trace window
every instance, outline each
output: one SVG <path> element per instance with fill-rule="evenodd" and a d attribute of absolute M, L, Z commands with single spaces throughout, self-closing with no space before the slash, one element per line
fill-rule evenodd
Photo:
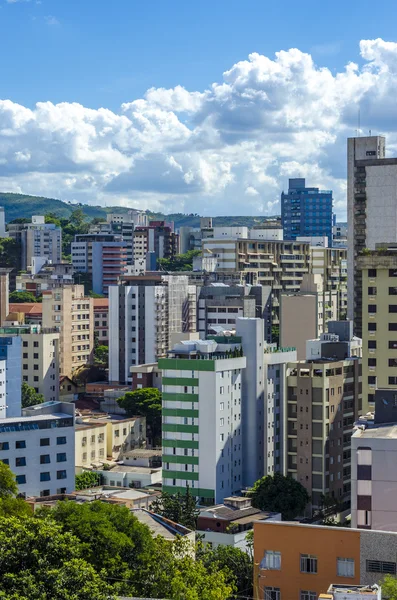
<path fill-rule="evenodd" d="M 40 464 L 49 464 L 51 462 L 50 459 L 50 455 L 46 454 L 48 455 L 41 455 L 40 458 Z"/>
<path fill-rule="evenodd" d="M 220 435 L 220 441 L 223 442 L 224 440 L 224 435 L 222 432 Z"/>
<path fill-rule="evenodd" d="M 59 436 L 61 437 L 57 437 L 57 445 L 61 445 L 66 444 L 66 437 L 64 436 Z"/>
<path fill-rule="evenodd" d="M 15 466 L 17 467 L 21 467 L 26 466 L 26 458 L 24 457 L 17 457 L 15 460 Z"/>
<path fill-rule="evenodd" d="M 311 591 L 301 590 L 300 595 L 300 600 L 317 600 L 318 596 L 316 592 Z"/>
<path fill-rule="evenodd" d="M 115 437 L 118 438 L 119 436 L 119 430 L 115 430 L 114 434 L 115 432 Z"/>
<path fill-rule="evenodd" d="M 370 322 L 369 324 L 368 322 L 368 331 L 376 331 L 377 327 L 375 326 L 378 324 L 374 323 Z"/>
<path fill-rule="evenodd" d="M 220 426 L 224 426 L 224 418 L 221 418 L 220 421 Z"/>
<path fill-rule="evenodd" d="M 355 568 L 354 559 L 350 558 L 337 558 L 337 575 L 341 577 L 354 577 Z"/>
<path fill-rule="evenodd" d="M 265 587 L 264 590 L 264 600 L 281 600 L 281 593 L 280 588 L 272 587 Z"/>
<path fill-rule="evenodd" d="M 67 460 L 66 453 L 57 453 L 57 462 L 65 462 Z"/>
<path fill-rule="evenodd" d="M 393 377 L 389 377 L 388 380 L 389 385 L 397 385 L 397 377 L 391 376 Z"/>
<path fill-rule="evenodd" d="M 26 441 L 24 440 L 20 441 L 16 441 L 15 444 L 16 449 L 22 449 L 26 448 Z"/>
<path fill-rule="evenodd" d="M 367 572 L 381 573 L 385 574 L 389 574 L 396 575 L 396 563 L 383 561 L 367 560 L 366 563 L 366 568 Z"/>
<path fill-rule="evenodd" d="M 263 559 L 260 564 L 260 569 L 275 570 L 281 570 L 281 552 L 277 551 L 266 551 Z"/>
<path fill-rule="evenodd" d="M 397 305 L 389 305 L 389 313 L 397 313 Z"/>
<path fill-rule="evenodd" d="M 368 384 L 371 385 L 375 385 L 376 383 L 376 377 L 374 376 L 368 376 Z"/>
<path fill-rule="evenodd" d="M 368 340 L 368 349 L 376 349 L 377 347 L 377 345 L 376 340 Z"/>
<path fill-rule="evenodd" d="M 40 446 L 49 446 L 50 444 L 50 439 L 48 438 L 41 438 L 40 441 Z"/>
<path fill-rule="evenodd" d="M 17 475 L 16 477 L 16 481 L 18 485 L 22 484 L 26 484 L 26 475 Z"/>
<path fill-rule="evenodd" d="M 397 331 L 397 323 L 389 323 L 388 328 L 389 331 Z"/>
<path fill-rule="evenodd" d="M 50 472 L 41 472 L 40 475 L 40 481 L 50 481 Z"/>
<path fill-rule="evenodd" d="M 368 313 L 376 313 L 377 311 L 377 305 L 368 305 Z"/>
<path fill-rule="evenodd" d="M 224 394 L 224 386 L 221 386 L 220 389 L 220 394 Z"/>
<path fill-rule="evenodd" d="M 66 470 L 59 470 L 61 471 L 57 471 L 57 479 L 63 479 L 67 478 L 67 474 Z"/>
<path fill-rule="evenodd" d="M 313 555 L 300 554 L 300 569 L 302 573 L 309 573 L 316 574 L 317 572 L 317 557 Z"/>
<path fill-rule="evenodd" d="M 397 277 L 397 269 L 389 269 L 389 277 Z"/>
<path fill-rule="evenodd" d="M 1 460 L 4 464 L 9 465 L 9 459 L 1 459 Z"/>
<path fill-rule="evenodd" d="M 0 442 L 0 450 L 9 450 L 9 442 Z"/>
<path fill-rule="evenodd" d="M 368 366 L 376 367 L 376 358 L 368 358 Z"/>
<path fill-rule="evenodd" d="M 221 402 L 220 405 L 220 411 L 223 411 L 224 409 L 224 402 Z"/>
<path fill-rule="evenodd" d="M 45 497 L 50 495 L 50 490 L 46 489 L 47 490 L 41 490 L 40 493 L 40 497 Z"/>
<path fill-rule="evenodd" d="M 368 295 L 371 296 L 375 296 L 377 293 L 377 288 L 375 287 L 368 287 Z"/>
<path fill-rule="evenodd" d="M 377 270 L 375 269 L 368 269 L 368 277 L 371 278 L 376 278 L 377 276 Z"/>

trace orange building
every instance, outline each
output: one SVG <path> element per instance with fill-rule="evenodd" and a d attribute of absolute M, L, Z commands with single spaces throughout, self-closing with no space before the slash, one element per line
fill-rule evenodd
<path fill-rule="evenodd" d="M 254 596 L 256 600 L 317 600 L 319 595 L 333 583 L 343 585 L 364 584 L 368 585 L 378 583 L 386 573 L 396 575 L 397 557 L 397 532 L 370 531 L 338 527 L 330 527 L 287 522 L 256 522 L 254 526 Z"/>

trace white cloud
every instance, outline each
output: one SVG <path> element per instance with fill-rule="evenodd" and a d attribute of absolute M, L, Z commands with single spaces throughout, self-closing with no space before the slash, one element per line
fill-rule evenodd
<path fill-rule="evenodd" d="M 46 16 L 45 15 L 44 19 L 47 25 L 52 26 L 56 26 L 60 25 L 60 23 L 58 19 L 54 16 L 50 15 Z"/>
<path fill-rule="evenodd" d="M 174 89 L 150 88 L 143 97 L 124 103 L 118 113 L 103 108 L 93 110 L 76 103 L 39 102 L 32 110 L 8 100 L 0 101 L 0 190 L 20 189 L 26 192 L 85 202 L 119 204 L 165 211 L 177 210 L 207 214 L 263 214 L 280 212 L 279 197 L 289 177 L 302 176 L 307 178 L 308 184 L 334 190 L 335 207 L 340 218 L 345 218 L 346 186 L 346 137 L 354 135 L 360 106 L 362 129 L 387 135 L 389 148 L 397 154 L 397 44 L 377 39 L 360 42 L 361 66 L 351 62 L 337 74 L 315 63 L 310 55 L 294 48 L 278 52 L 271 58 L 254 53 L 234 65 L 223 74 L 223 79 L 204 90 L 189 91 L 178 85 Z"/>

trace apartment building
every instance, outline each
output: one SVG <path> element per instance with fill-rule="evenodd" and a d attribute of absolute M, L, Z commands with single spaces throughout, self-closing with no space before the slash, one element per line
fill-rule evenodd
<path fill-rule="evenodd" d="M 98 463 L 104 463 L 107 459 L 107 424 L 103 422 L 76 422 L 75 429 L 75 463 L 76 467 L 81 467 L 94 466 Z"/>
<path fill-rule="evenodd" d="M 296 346 L 299 360 L 305 358 L 306 352 L 306 340 L 311 337 L 317 338 L 326 331 L 328 321 L 337 319 L 338 311 L 338 300 L 337 291 L 325 291 L 323 276 L 318 274 L 304 274 L 299 293 L 281 295 L 280 314 L 280 344 L 285 347 Z"/>
<path fill-rule="evenodd" d="M 361 360 L 356 357 L 343 360 L 324 359 L 315 361 L 301 361 L 287 364 L 287 404 L 286 435 L 284 439 L 286 460 L 285 473 L 294 477 L 306 488 L 311 498 L 312 509 L 321 508 L 321 496 L 333 497 L 340 503 L 350 503 L 351 453 L 351 437 L 354 422 L 362 410 L 361 375 Z"/>
<path fill-rule="evenodd" d="M 319 595 L 318 600 L 348 600 L 352 598 L 355 600 L 381 600 L 382 596 L 381 588 L 378 584 L 368 585 L 331 584 L 326 592 Z"/>
<path fill-rule="evenodd" d="M 265 324 L 264 337 L 266 341 L 271 341 L 271 288 L 267 286 L 233 286 L 218 282 L 200 288 L 197 302 L 198 310 L 197 329 L 201 337 L 205 338 L 209 334 L 213 332 L 214 325 L 226 329 L 235 329 L 237 317 L 263 318 Z"/>
<path fill-rule="evenodd" d="M 344 321 L 329 321 L 327 324 L 327 333 L 323 333 L 318 339 L 307 340 L 306 345 L 306 359 L 315 361 L 319 359 L 335 359 L 342 360 L 348 357 L 353 357 L 362 358 L 363 353 L 362 346 L 362 340 L 353 335 L 353 322 L 346 320 Z"/>
<path fill-rule="evenodd" d="M 45 328 L 59 327 L 59 367 L 60 375 L 70 375 L 79 368 L 87 364 L 91 363 L 93 355 L 94 339 L 93 299 L 84 296 L 84 285 L 73 285 L 44 291 L 42 304 L 43 310 L 42 323 Z"/>
<path fill-rule="evenodd" d="M 148 226 L 137 226 L 134 231 L 133 248 L 133 253 L 134 259 L 142 258 L 146 258 L 147 253 L 153 252 L 157 259 L 166 258 L 170 258 L 179 253 L 179 235 L 174 232 L 173 227 L 173 223 L 168 223 L 164 221 L 151 221 Z"/>
<path fill-rule="evenodd" d="M 131 381 L 130 366 L 157 362 L 158 358 L 166 356 L 171 340 L 171 334 L 189 330 L 189 290 L 188 277 L 181 275 L 164 275 L 160 273 L 155 273 L 148 275 L 124 278 L 124 285 L 109 287 L 109 337 L 111 341 L 109 355 L 109 381 L 124 383 Z"/>
<path fill-rule="evenodd" d="M 357 257 L 357 270 L 361 272 L 362 290 L 362 320 L 363 342 L 363 397 L 366 410 L 373 405 L 376 388 L 385 389 L 389 388 L 397 390 L 397 244 L 390 244 L 385 248 L 379 247 L 378 249 Z"/>
<path fill-rule="evenodd" d="M 217 258 L 216 270 L 225 274 L 231 274 L 236 271 L 240 272 L 242 280 L 252 285 L 263 285 L 272 287 L 272 325 L 279 325 L 279 315 L 280 297 L 282 292 L 299 292 L 304 273 L 308 273 L 310 265 L 310 244 L 301 242 L 271 241 L 244 239 L 202 239 L 202 245 L 203 253 L 208 253 Z"/>
<path fill-rule="evenodd" d="M 322 275 L 324 292 L 335 294 L 336 292 L 338 305 L 337 319 L 345 319 L 347 315 L 347 250 L 345 247 L 341 248 L 318 246 L 310 246 L 311 263 L 310 272 L 316 275 Z"/>
<path fill-rule="evenodd" d="M 17 416 L 0 420 L 0 460 L 9 465 L 16 477 L 19 491 L 24 497 L 47 496 L 72 492 L 75 487 L 74 405 L 58 402 L 48 402 L 23 410 L 23 416 Z"/>
<path fill-rule="evenodd" d="M 94 298 L 93 304 L 94 318 L 94 335 L 99 344 L 104 345 L 109 345 L 109 298 Z"/>
<path fill-rule="evenodd" d="M 126 417 L 122 415 L 113 415 L 97 413 L 97 414 L 78 416 L 76 423 L 76 465 L 81 467 L 94 466 L 98 463 L 120 460 L 124 453 L 134 449 L 144 447 L 146 443 L 146 417 Z"/>
<path fill-rule="evenodd" d="M 34 388 L 37 393 L 43 394 L 45 401 L 59 401 L 59 330 L 55 327 L 48 329 L 32 325 L 30 326 L 6 327 L 0 329 L 0 338 L 6 338 L 10 336 L 17 336 L 21 339 L 22 351 L 21 361 L 22 377 L 22 381 Z"/>
<path fill-rule="evenodd" d="M 377 243 L 397 243 L 397 216 L 395 208 L 395 201 L 397 190 L 397 158 L 386 158 L 386 139 L 381 136 L 348 138 L 348 275 L 349 281 L 353 282 L 349 289 L 348 306 L 348 316 L 355 321 L 355 334 L 362 338 L 362 298 L 363 290 L 361 270 L 356 267 L 356 262 L 361 252 L 366 249 L 375 250 Z"/>
<path fill-rule="evenodd" d="M 312 187 L 306 187 L 305 179 L 301 178 L 289 179 L 289 187 L 287 193 L 282 192 L 281 197 L 281 212 L 282 224 L 285 240 L 294 240 L 299 236 L 327 236 L 330 246 L 332 243 L 332 208 L 333 202 L 331 190 L 322 190 Z"/>
<path fill-rule="evenodd" d="M 9 313 L 9 273 L 11 269 L 5 268 L 0 268 L 0 326 L 3 325 Z"/>
<path fill-rule="evenodd" d="M 263 442 L 267 459 L 266 458 L 267 470 L 263 473 L 270 475 L 276 472 L 284 472 L 285 457 L 284 454 L 285 449 L 283 441 L 286 435 L 285 424 L 286 426 L 286 417 L 285 412 L 287 405 L 286 397 L 287 397 L 286 375 L 288 363 L 296 362 L 297 358 L 297 352 L 295 347 L 279 347 L 275 344 L 265 344 L 263 358 L 264 366 L 263 379 L 265 383 L 265 389 L 264 394 L 265 398 L 264 405 L 265 422 L 264 425 L 264 435 L 268 437 Z"/>
<path fill-rule="evenodd" d="M 333 241 L 332 246 L 338 248 L 338 247 L 342 248 L 342 247 L 347 249 L 348 227 L 348 222 L 338 222 L 333 225 L 332 231 L 333 237 Z"/>
<path fill-rule="evenodd" d="M 397 553 L 397 533 L 391 532 L 367 531 L 351 528 L 306 525 L 298 523 L 261 521 L 254 523 L 254 600 L 317 600 L 322 592 L 328 589 L 332 581 L 335 587 L 366 585 L 369 586 L 378 584 L 384 574 L 396 574 Z M 347 593 L 337 598 L 337 600 L 358 597 Z M 372 594 L 363 597 L 372 599 Z"/>
<path fill-rule="evenodd" d="M 242 356 L 231 357 L 231 353 L 218 350 L 218 343 L 214 340 L 197 340 L 176 345 L 166 358 L 159 359 L 159 367 L 162 371 L 163 391 L 163 490 L 172 493 L 185 490 L 187 484 L 202 503 L 210 504 L 217 503 L 241 490 L 243 483 L 242 393 L 242 372 L 246 366 L 246 358 Z"/>
<path fill-rule="evenodd" d="M 44 290 L 46 290 L 73 284 L 73 267 L 70 263 L 50 264 L 46 262 L 39 270 L 38 272 L 30 273 L 21 273 L 16 276 L 16 291 L 25 291 L 30 292 L 37 297 L 41 296 Z"/>
<path fill-rule="evenodd" d="M 45 216 L 32 216 L 32 222 L 27 224 L 8 224 L 8 230 L 9 236 L 17 241 L 21 244 L 21 266 L 24 271 L 32 265 L 34 257 L 42 257 L 53 263 L 60 263 L 62 258 L 62 229 L 51 223 L 45 223 Z"/>
<path fill-rule="evenodd" d="M 375 395 L 375 411 L 374 420 L 364 417 L 356 423 L 356 429 L 352 437 L 352 478 L 351 501 L 351 518 L 352 526 L 361 529 L 367 529 L 387 531 L 397 531 L 397 508 L 395 500 L 397 491 L 397 391 L 390 389 L 377 389 Z"/>
<path fill-rule="evenodd" d="M 13 336 L 0 337 L 0 419 L 19 417 L 21 413 L 21 387 L 22 383 L 21 374 L 21 339 Z"/>
<path fill-rule="evenodd" d="M 73 267 L 76 271 L 88 273 L 92 275 L 92 288 L 95 293 L 100 294 L 107 294 L 110 285 L 117 285 L 119 280 L 126 271 L 128 260 L 128 253 L 131 253 L 131 245 L 124 241 L 121 236 L 110 234 L 86 234 L 75 236 L 75 240 L 71 246 Z"/>

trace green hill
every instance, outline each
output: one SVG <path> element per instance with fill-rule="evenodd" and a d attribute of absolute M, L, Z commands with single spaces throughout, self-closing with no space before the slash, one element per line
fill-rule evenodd
<path fill-rule="evenodd" d="M 106 220 L 107 213 L 124 213 L 131 209 L 119 206 L 113 207 L 106 207 L 82 204 L 73 204 L 56 199 L 30 195 L 0 192 L 0 206 L 4 206 L 6 222 L 9 222 L 17 218 L 29 218 L 33 215 L 38 214 L 53 213 L 62 218 L 67 218 L 78 206 L 91 219 L 98 217 Z M 198 214 L 188 214 L 178 213 L 166 215 L 162 213 L 155 213 L 147 210 L 150 220 L 163 220 L 174 221 L 176 229 L 182 226 L 199 227 L 200 217 Z M 213 218 L 213 224 L 219 226 L 244 226 L 251 227 L 260 223 L 265 220 L 271 218 L 267 216 L 223 216 Z"/>

